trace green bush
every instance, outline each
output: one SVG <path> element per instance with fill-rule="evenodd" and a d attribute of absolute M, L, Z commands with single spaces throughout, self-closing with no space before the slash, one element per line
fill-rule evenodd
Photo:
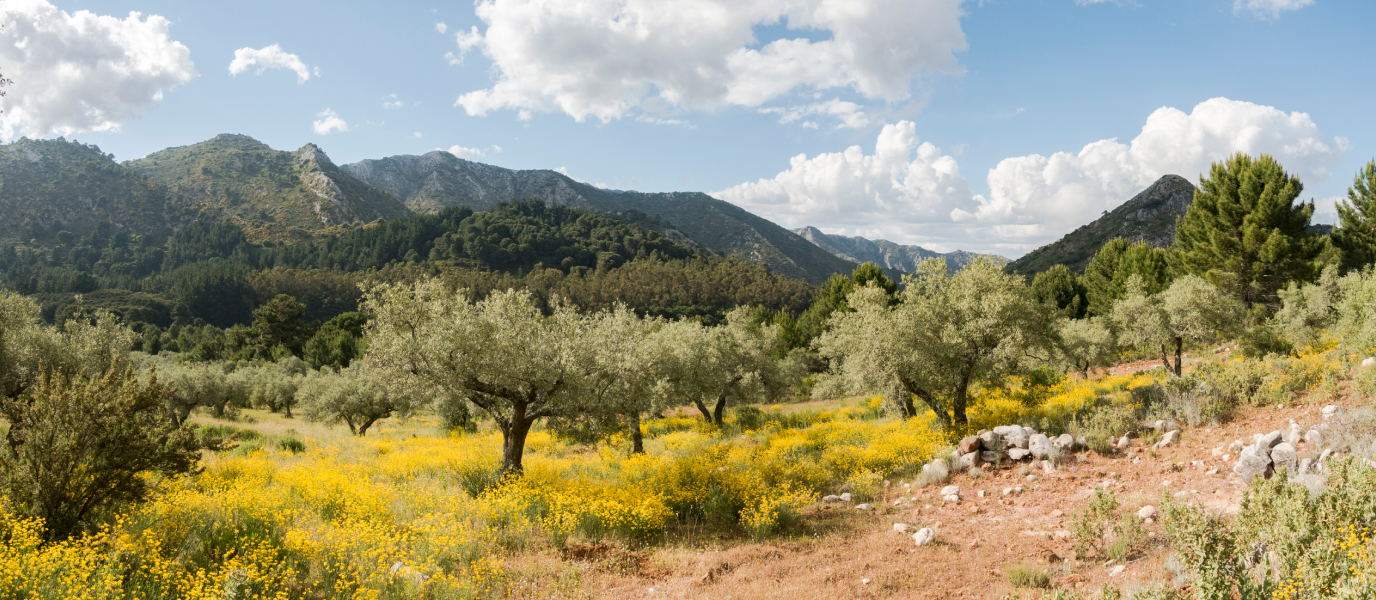
<path fill-rule="evenodd" d="M 751 431 L 760 429 L 765 424 L 766 418 L 766 413 L 757 407 L 751 406 L 740 406 L 733 409 L 735 426 L 742 431 Z"/>
<path fill-rule="evenodd" d="M 1274 331 L 1270 326 L 1262 325 L 1253 328 L 1243 333 L 1239 340 L 1239 349 L 1244 357 L 1258 359 L 1271 355 L 1287 356 L 1294 353 L 1294 347 Z"/>
<path fill-rule="evenodd" d="M 295 437 L 288 436 L 278 440 L 276 446 L 280 450 L 294 454 L 303 453 L 306 448 L 304 442 Z"/>

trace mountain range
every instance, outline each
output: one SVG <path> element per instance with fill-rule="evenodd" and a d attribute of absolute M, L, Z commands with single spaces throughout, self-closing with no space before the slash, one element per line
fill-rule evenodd
<path fill-rule="evenodd" d="M 22 240 L 45 239 L 63 230 L 81 234 L 106 221 L 118 230 L 165 239 L 176 229 L 202 215 L 236 222 L 251 239 L 287 242 L 417 213 L 432 214 L 448 207 L 466 206 L 481 211 L 514 199 L 536 198 L 549 203 L 598 212 L 664 234 L 673 240 L 721 255 L 767 264 L 775 272 L 819 284 L 833 273 L 850 273 L 859 262 L 875 262 L 893 276 L 913 271 L 922 259 L 940 257 L 957 270 L 981 255 L 960 251 L 942 254 L 917 246 L 829 234 L 812 227 L 789 230 L 727 202 L 696 192 L 648 193 L 612 190 L 590 185 L 553 170 L 513 170 L 465 160 L 444 151 L 381 158 L 336 165 L 319 146 L 310 143 L 293 152 L 276 150 L 248 136 L 225 134 L 200 143 L 165 149 L 121 164 L 95 146 L 64 140 L 20 140 L 0 147 L 0 237 Z M 1028 275 L 1062 262 L 1079 271 L 1101 244 L 1117 235 L 1163 245 L 1173 238 L 1175 216 L 1182 214 L 1193 195 L 1193 186 L 1181 177 L 1169 175 L 1103 217 L 1007 265 L 1008 271 Z"/>

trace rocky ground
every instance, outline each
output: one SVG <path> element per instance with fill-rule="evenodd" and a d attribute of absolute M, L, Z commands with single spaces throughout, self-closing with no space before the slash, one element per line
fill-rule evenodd
<path fill-rule="evenodd" d="M 924 487 L 892 481 L 885 498 L 866 511 L 844 501 L 823 503 L 806 513 L 803 528 L 811 534 L 759 543 L 724 541 L 709 547 L 657 547 L 640 553 L 607 547 L 582 549 L 582 556 L 532 557 L 527 572 L 568 568 L 570 560 L 593 568 L 581 570 L 576 584 L 565 575 L 563 590 L 517 585 L 515 597 L 581 596 L 599 598 L 826 599 L 843 598 L 1002 598 L 1010 593 L 1036 599 L 1050 590 L 1013 589 L 1004 573 L 1007 566 L 1022 564 L 1049 569 L 1055 588 L 1095 594 L 1105 582 L 1130 592 L 1159 585 L 1183 585 L 1152 511 L 1165 494 L 1221 515 L 1236 514 L 1246 482 L 1234 472 L 1240 446 L 1252 444 L 1255 434 L 1289 430 L 1292 420 L 1303 431 L 1324 421 L 1321 405 L 1243 408 L 1223 427 L 1182 430 L 1175 443 L 1156 449 L 1138 440 L 1111 457 L 1084 450 L 1069 456 L 1052 473 L 1027 462 L 986 467 L 982 476 L 954 475 L 945 483 Z M 1072 549 L 1071 525 L 1099 485 L 1113 489 L 1125 512 L 1141 514 L 1150 545 L 1144 556 L 1126 563 L 1080 560 Z M 1323 449 L 1297 439 L 1294 447 L 1299 458 L 1318 455 Z M 932 528 L 936 538 L 928 545 L 917 545 L 912 534 L 920 528 Z M 959 502 L 942 498 L 943 487 L 958 487 Z"/>

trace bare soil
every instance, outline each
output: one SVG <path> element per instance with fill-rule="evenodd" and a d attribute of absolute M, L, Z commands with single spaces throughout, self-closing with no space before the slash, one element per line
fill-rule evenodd
<path fill-rule="evenodd" d="M 1032 469 L 1033 481 L 1021 473 L 1022 464 L 991 467 L 982 477 L 956 476 L 948 483 L 961 487 L 962 502 L 945 504 L 937 497 L 937 486 L 906 489 L 896 480 L 873 512 L 864 512 L 844 503 L 820 505 L 807 511 L 799 533 L 762 543 L 729 539 L 696 546 L 666 544 L 642 550 L 600 549 L 535 553 L 510 564 L 521 575 L 512 592 L 518 598 L 577 597 L 621 599 L 664 598 L 684 599 L 1001 598 L 1012 593 L 1033 599 L 1059 588 L 1094 596 L 1108 582 L 1129 593 L 1159 585 L 1184 585 L 1184 578 L 1174 571 L 1160 522 L 1145 524 L 1151 542 L 1145 555 L 1130 561 L 1122 572 L 1111 576 L 1115 563 L 1081 560 L 1072 549 L 1071 525 L 1098 485 L 1112 488 L 1124 510 L 1135 514 L 1143 505 L 1159 506 L 1163 493 L 1221 515 L 1236 514 L 1245 484 L 1231 472 L 1237 456 L 1218 456 L 1212 451 L 1236 440 L 1250 442 L 1252 434 L 1287 428 L 1292 419 L 1305 428 L 1322 421 L 1319 404 L 1305 405 L 1300 397 L 1294 406 L 1240 409 L 1224 427 L 1182 430 L 1180 443 L 1155 451 L 1138 439 L 1130 450 L 1109 457 L 1086 451 L 1070 458 L 1053 474 Z M 1006 581 L 1005 568 L 1021 564 L 1049 570 L 1054 588 L 1043 590 L 1015 589 Z M 917 548 L 910 533 L 894 532 L 895 522 L 935 529 L 937 543 Z M 1115 373 L 1156 366 L 1160 361 L 1116 366 Z M 1003 495 L 1004 488 L 1023 487 L 1022 494 Z M 1300 445 L 1301 456 L 1320 451 Z"/>

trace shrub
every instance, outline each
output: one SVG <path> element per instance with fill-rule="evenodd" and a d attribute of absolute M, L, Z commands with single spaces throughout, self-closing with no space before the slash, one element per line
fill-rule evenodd
<path fill-rule="evenodd" d="M 734 419 L 736 427 L 742 431 L 750 431 L 757 430 L 764 425 L 766 418 L 765 412 L 755 406 L 739 406 L 733 409 Z"/>
<path fill-rule="evenodd" d="M 304 452 L 306 448 L 304 442 L 295 437 L 289 436 L 278 440 L 276 445 L 279 450 L 296 454 Z"/>
<path fill-rule="evenodd" d="M 0 484 L 17 511 L 27 516 L 42 518 L 49 539 L 62 539 L 92 529 L 101 511 L 146 498 L 152 491 L 147 475 L 176 476 L 194 471 L 201 447 L 191 430 L 176 426 L 163 412 L 164 403 L 172 394 L 171 388 L 154 380 L 141 385 L 131 372 L 116 365 L 99 378 L 67 377 L 60 373 L 44 375 L 26 395 L 3 402 L 3 415 L 10 424 L 10 453 L 0 464 Z"/>
<path fill-rule="evenodd" d="M 1259 359 L 1272 355 L 1286 356 L 1294 353 L 1294 346 L 1278 335 L 1269 325 L 1260 325 L 1245 332 L 1240 336 L 1239 350 L 1243 356 L 1248 358 Z"/>
<path fill-rule="evenodd" d="M 1004 571 L 1009 583 L 1015 587 L 1024 588 L 1051 588 L 1051 580 L 1048 572 L 1044 569 L 1029 565 L 1020 564 L 1007 567 Z"/>
<path fill-rule="evenodd" d="M 1119 514 L 1120 505 L 1112 491 L 1096 486 L 1094 494 L 1085 510 L 1077 516 L 1071 530 L 1077 555 L 1083 560 L 1095 557 L 1107 557 L 1122 561 L 1132 557 L 1143 549 L 1147 537 L 1135 515 L 1129 513 Z"/>

